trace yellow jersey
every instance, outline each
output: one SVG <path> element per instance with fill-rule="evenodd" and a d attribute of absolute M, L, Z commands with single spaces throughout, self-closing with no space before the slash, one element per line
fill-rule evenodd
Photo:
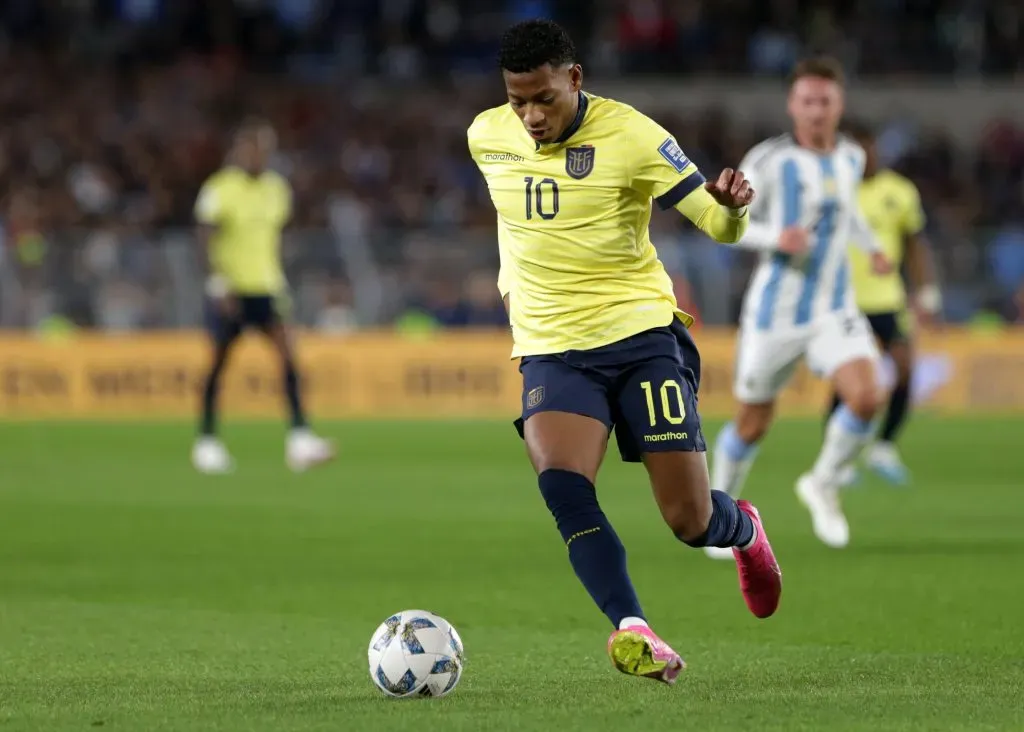
<path fill-rule="evenodd" d="M 718 205 L 704 188 L 705 180 L 667 130 L 626 104 L 580 92 L 578 116 L 557 142 L 539 145 L 529 135 L 509 104 L 480 113 L 467 131 L 470 153 L 485 179 L 496 210 L 500 262 L 498 285 L 501 296 L 508 295 L 514 344 L 512 358 L 598 348 L 653 328 L 667 326 L 676 316 L 689 326 L 693 318 L 678 309 L 671 282 L 648 235 L 653 199 L 664 209 L 675 207 L 706 233 L 721 242 L 738 242 L 749 219 L 745 211 L 735 213 Z"/>
<path fill-rule="evenodd" d="M 241 295 L 276 295 L 283 291 L 286 283 L 280 259 L 281 232 L 291 216 L 291 191 L 286 179 L 278 173 L 268 170 L 255 177 L 240 168 L 231 166 L 214 173 L 202 186 L 195 205 L 195 217 L 199 223 L 216 227 L 210 241 L 209 256 L 212 273 L 225 278 L 231 293 Z"/>
<path fill-rule="evenodd" d="M 850 248 L 851 276 L 859 309 L 867 314 L 903 311 L 906 306 L 906 292 L 900 268 L 904 258 L 906 238 L 921 233 L 926 223 L 918 191 L 912 182 L 891 170 L 882 170 L 862 182 L 859 189 L 859 205 L 887 257 L 892 261 L 895 270 L 886 276 L 872 273 L 869 256 L 858 248 Z"/>

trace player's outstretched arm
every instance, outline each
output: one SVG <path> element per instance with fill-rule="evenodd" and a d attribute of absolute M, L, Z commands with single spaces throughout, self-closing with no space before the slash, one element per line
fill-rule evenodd
<path fill-rule="evenodd" d="M 699 228 L 719 243 L 735 244 L 741 240 L 749 223 L 748 207 L 755 199 L 755 191 L 741 171 L 725 168 L 716 181 L 706 181 L 703 187 L 695 190 L 677 205 L 678 210 Z"/>
<path fill-rule="evenodd" d="M 676 208 L 702 231 L 720 243 L 737 243 L 741 238 L 748 224 L 747 205 L 754 199 L 752 186 L 742 176 L 727 170 L 712 183 L 708 182 L 669 133 L 651 119 L 634 111 L 624 127 L 623 136 L 629 159 L 632 163 L 631 187 L 642 194 L 652 197 L 661 209 Z"/>

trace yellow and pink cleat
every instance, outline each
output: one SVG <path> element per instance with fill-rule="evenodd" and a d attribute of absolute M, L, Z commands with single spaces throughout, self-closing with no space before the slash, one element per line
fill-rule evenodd
<path fill-rule="evenodd" d="M 648 627 L 637 625 L 615 631 L 610 638 L 608 644 L 608 654 L 615 668 L 626 674 L 654 679 L 670 685 L 674 684 L 685 665 L 683 659 Z"/>

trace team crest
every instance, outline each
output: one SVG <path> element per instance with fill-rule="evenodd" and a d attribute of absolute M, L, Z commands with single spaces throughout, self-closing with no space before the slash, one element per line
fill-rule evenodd
<path fill-rule="evenodd" d="M 540 405 L 544 398 L 544 386 L 539 386 L 530 390 L 527 394 L 527 409 L 532 409 Z"/>
<path fill-rule="evenodd" d="M 566 151 L 566 173 L 572 178 L 578 180 L 585 178 L 593 171 L 595 159 L 595 148 L 591 146 L 568 148 Z"/>

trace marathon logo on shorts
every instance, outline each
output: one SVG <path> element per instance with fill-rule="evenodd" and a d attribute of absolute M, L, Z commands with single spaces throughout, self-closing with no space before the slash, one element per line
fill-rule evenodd
<path fill-rule="evenodd" d="M 660 154 L 673 166 L 678 173 L 682 173 L 691 163 L 683 151 L 679 146 L 674 139 L 670 137 L 664 141 L 658 149 Z"/>
<path fill-rule="evenodd" d="M 677 440 L 688 440 L 688 432 L 664 432 L 666 433 L 644 435 L 644 442 L 650 443 L 661 442 L 665 442 Z"/>
<path fill-rule="evenodd" d="M 530 390 L 527 394 L 527 408 L 532 409 L 541 404 L 544 398 L 545 394 L 543 386 L 539 386 Z"/>
<path fill-rule="evenodd" d="M 593 146 L 580 146 L 582 147 L 567 148 L 565 169 L 567 174 L 574 179 L 579 180 L 585 178 L 593 171 L 596 151 Z"/>

